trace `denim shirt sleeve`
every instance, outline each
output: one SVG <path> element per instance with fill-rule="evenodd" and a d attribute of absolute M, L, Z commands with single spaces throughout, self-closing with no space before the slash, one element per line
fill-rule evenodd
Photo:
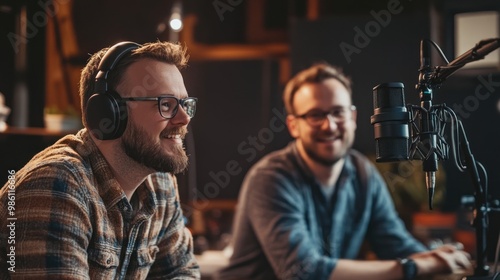
<path fill-rule="evenodd" d="M 254 170 L 255 174 L 245 183 L 250 190 L 248 194 L 247 209 L 241 209 L 248 212 L 248 216 L 263 250 L 274 271 L 277 278 L 282 279 L 327 279 L 333 270 L 337 260 L 322 255 L 321 245 L 311 239 L 303 215 L 305 206 L 300 193 L 296 189 L 296 185 L 291 179 L 276 172 L 269 172 L 265 170 Z"/>
<path fill-rule="evenodd" d="M 367 180 L 369 193 L 372 197 L 371 219 L 367 238 L 373 250 L 380 259 L 392 259 L 400 257 L 405 257 L 411 254 L 426 250 L 426 248 L 411 235 L 407 230 L 404 224 L 398 215 L 387 187 L 384 181 L 376 169 L 370 165 Z"/>

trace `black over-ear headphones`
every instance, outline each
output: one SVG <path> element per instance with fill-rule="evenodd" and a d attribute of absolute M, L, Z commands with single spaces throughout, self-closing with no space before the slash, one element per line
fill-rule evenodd
<path fill-rule="evenodd" d="M 112 140 L 121 137 L 126 127 L 128 117 L 126 105 L 117 92 L 109 88 L 108 81 L 108 75 L 114 68 L 121 59 L 132 51 L 140 47 L 139 44 L 132 42 L 121 42 L 109 48 L 101 60 L 96 77 L 94 86 L 95 92 L 88 100 L 85 111 L 85 115 L 87 126 L 93 136 L 100 140 Z"/>

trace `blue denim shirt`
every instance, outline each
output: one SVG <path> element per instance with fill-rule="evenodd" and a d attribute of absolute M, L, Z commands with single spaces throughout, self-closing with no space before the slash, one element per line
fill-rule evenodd
<path fill-rule="evenodd" d="M 391 259 L 408 256 L 413 253 L 426 250 L 424 246 L 411 236 L 398 216 L 385 183 L 375 168 L 364 156 L 353 150 L 348 153 L 340 176 L 335 186 L 334 194 L 329 198 L 324 195 L 319 184 L 300 157 L 294 141 L 288 147 L 266 156 L 251 169 L 245 178 L 239 198 L 233 233 L 233 253 L 228 266 L 219 272 L 218 279 L 327 279 L 335 268 L 338 259 L 356 259 L 365 240 L 380 259 Z"/>

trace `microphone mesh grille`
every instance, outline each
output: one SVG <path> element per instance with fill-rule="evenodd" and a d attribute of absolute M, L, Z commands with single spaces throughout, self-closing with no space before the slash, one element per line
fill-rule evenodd
<path fill-rule="evenodd" d="M 396 161 L 407 160 L 409 159 L 404 157 L 409 154 L 409 139 L 403 138 L 380 138 L 376 140 L 376 162 L 391 162 Z"/>
<path fill-rule="evenodd" d="M 384 88 L 384 90 L 377 90 L 375 95 L 374 93 L 374 103 L 376 108 L 385 108 L 404 107 L 405 105 L 404 97 L 403 88 L 399 88 L 389 87 L 388 88 Z"/>

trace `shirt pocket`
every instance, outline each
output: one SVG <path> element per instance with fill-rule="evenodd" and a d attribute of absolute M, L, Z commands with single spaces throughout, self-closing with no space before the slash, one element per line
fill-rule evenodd
<path fill-rule="evenodd" d="M 150 267 L 154 262 L 157 254 L 159 250 L 159 247 L 155 245 L 151 245 L 148 247 L 137 250 L 137 265 L 140 267 Z"/>
<path fill-rule="evenodd" d="M 112 279 L 116 277 L 117 273 L 117 269 L 119 265 L 120 259 L 120 249 L 107 246 L 100 244 L 96 244 L 88 250 L 89 267 L 90 279 Z"/>
<path fill-rule="evenodd" d="M 156 259 L 156 256 L 159 250 L 159 247 L 155 245 L 151 245 L 148 247 L 144 247 L 137 250 L 135 256 L 132 257 L 130 266 L 133 267 L 136 272 L 133 279 L 146 279 L 149 273 L 152 266 Z"/>

